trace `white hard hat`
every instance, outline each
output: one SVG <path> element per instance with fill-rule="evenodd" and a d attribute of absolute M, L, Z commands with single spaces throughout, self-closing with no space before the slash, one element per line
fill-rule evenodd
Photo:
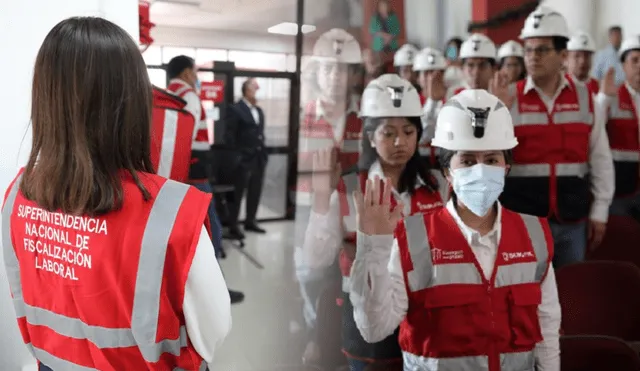
<path fill-rule="evenodd" d="M 479 151 L 506 150 L 514 148 L 518 143 L 514 133 L 514 129 L 509 109 L 495 96 L 483 89 L 467 89 L 448 100 L 439 113 L 437 120 L 434 138 L 430 145 L 454 151 Z"/>
<path fill-rule="evenodd" d="M 403 79 L 396 74 L 384 74 L 368 84 L 363 93 L 360 114 L 361 117 L 420 117 L 422 114 L 422 108 L 417 90 L 409 81 Z"/>
<path fill-rule="evenodd" d="M 498 53 L 498 59 L 500 60 L 504 58 L 511 57 L 517 57 L 524 58 L 524 51 L 522 45 L 515 41 L 511 40 L 506 42 L 499 48 Z"/>
<path fill-rule="evenodd" d="M 483 58 L 496 59 L 496 48 L 494 42 L 486 36 L 482 34 L 472 34 L 467 40 L 463 42 L 461 47 L 460 54 L 460 59 L 473 58 Z"/>
<path fill-rule="evenodd" d="M 595 42 L 589 34 L 583 31 L 579 31 L 572 36 L 569 41 L 566 48 L 570 51 L 582 51 L 595 52 L 596 50 Z"/>
<path fill-rule="evenodd" d="M 356 64 L 362 63 L 362 53 L 358 41 L 349 33 L 342 29 L 334 28 L 321 35 L 316 42 L 313 49 L 313 58 L 320 60 L 327 60 L 339 63 Z"/>
<path fill-rule="evenodd" d="M 525 19 L 525 23 L 520 35 L 520 39 L 534 38 L 539 37 L 563 37 L 568 39 L 570 36 L 567 22 L 564 16 L 555 10 L 545 5 L 541 5 Z"/>
<path fill-rule="evenodd" d="M 394 56 L 394 66 L 397 67 L 409 66 L 413 65 L 415 56 L 418 52 L 417 48 L 410 44 L 405 44 L 397 50 Z"/>
<path fill-rule="evenodd" d="M 635 50 L 640 50 L 640 36 L 635 36 L 627 38 L 622 42 L 619 52 L 618 53 L 621 58 L 623 54 L 628 51 Z"/>
<path fill-rule="evenodd" d="M 431 48 L 425 48 L 420 51 L 415 57 L 413 65 L 413 70 L 416 71 L 444 70 L 447 68 L 446 60 L 443 55 L 439 50 Z"/>

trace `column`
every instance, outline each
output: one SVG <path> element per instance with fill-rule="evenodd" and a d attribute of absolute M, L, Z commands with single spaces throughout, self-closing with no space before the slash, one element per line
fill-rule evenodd
<path fill-rule="evenodd" d="M 3 118 L 0 122 L 0 147 L 2 151 L 0 158 L 0 190 L 3 194 L 20 167 L 24 166 L 31 147 L 30 129 L 28 125 L 30 118 L 32 72 L 36 56 L 43 40 L 52 27 L 60 21 L 71 16 L 101 16 L 115 22 L 127 30 L 138 41 L 138 19 L 137 0 L 69 0 L 63 1 L 31 0 L 29 1 L 3 1 L 0 13 L 0 23 L 3 27 L 3 31 L 0 35 L 0 50 L 9 51 L 8 58 L 0 58 L 0 65 L 4 65 L 3 71 L 12 71 L 3 77 L 5 89 L 0 89 L 0 102 Z M 14 315 L 2 254 L 0 254 L 0 314 L 0 333 L 3 341 L 0 350 L 0 370 L 37 370 L 36 363 L 23 343 Z"/>
<path fill-rule="evenodd" d="M 438 24 L 440 23 L 438 17 L 438 1 L 434 0 L 424 1 L 426 0 L 404 0 L 404 8 L 406 9 L 405 18 L 405 28 L 407 41 L 415 45 L 419 48 L 432 47 L 440 48 L 438 31 L 439 31 Z"/>
<path fill-rule="evenodd" d="M 598 40 L 600 35 L 596 35 L 596 26 L 597 2 L 594 0 L 546 0 L 542 3 L 552 8 L 563 14 L 567 21 L 571 33 L 581 30 L 587 32 L 596 40 Z M 619 11 L 623 12 L 624 10 L 620 9 Z"/>

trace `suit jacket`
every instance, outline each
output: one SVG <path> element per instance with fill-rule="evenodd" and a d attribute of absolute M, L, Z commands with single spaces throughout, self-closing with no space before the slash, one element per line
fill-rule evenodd
<path fill-rule="evenodd" d="M 229 114 L 229 121 L 227 125 L 226 139 L 226 143 L 235 148 L 239 155 L 241 164 L 256 160 L 262 161 L 266 162 L 268 156 L 266 150 L 264 142 L 264 130 L 265 120 L 263 110 L 257 107 L 260 122 L 256 123 L 251 112 L 251 108 L 242 99 L 230 107 Z"/>

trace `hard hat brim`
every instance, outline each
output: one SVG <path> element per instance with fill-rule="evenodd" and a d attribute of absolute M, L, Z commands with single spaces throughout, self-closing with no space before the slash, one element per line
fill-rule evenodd
<path fill-rule="evenodd" d="M 456 141 L 455 143 L 447 142 L 441 142 L 435 138 L 431 141 L 431 146 L 453 151 L 486 151 L 509 150 L 515 148 L 518 144 L 517 137 L 505 142 L 503 145 L 498 145 L 493 141 L 486 143 L 475 139 L 471 140 L 466 140 Z"/>

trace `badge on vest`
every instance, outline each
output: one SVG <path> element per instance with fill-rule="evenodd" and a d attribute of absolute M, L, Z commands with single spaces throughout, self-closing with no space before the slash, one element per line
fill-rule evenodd
<path fill-rule="evenodd" d="M 450 251 L 435 248 L 431 250 L 432 260 L 433 264 L 440 262 L 449 262 L 464 259 L 464 250 Z"/>
<path fill-rule="evenodd" d="M 556 104 L 556 111 L 576 111 L 580 109 L 579 105 L 574 103 L 569 103 L 571 104 Z"/>
<path fill-rule="evenodd" d="M 436 208 L 441 207 L 444 205 L 442 202 L 428 203 L 422 203 L 419 201 L 416 202 L 418 210 L 422 212 L 423 211 L 431 210 Z"/>
<path fill-rule="evenodd" d="M 534 112 L 538 112 L 542 109 L 541 108 L 539 105 L 534 105 L 523 103 L 521 103 L 520 106 L 522 111 L 525 112 L 530 112 L 528 111 Z"/>
<path fill-rule="evenodd" d="M 535 256 L 532 251 L 528 251 L 526 252 L 504 252 L 502 253 L 502 257 L 505 262 L 512 262 L 518 260 L 529 260 L 536 257 Z"/>

